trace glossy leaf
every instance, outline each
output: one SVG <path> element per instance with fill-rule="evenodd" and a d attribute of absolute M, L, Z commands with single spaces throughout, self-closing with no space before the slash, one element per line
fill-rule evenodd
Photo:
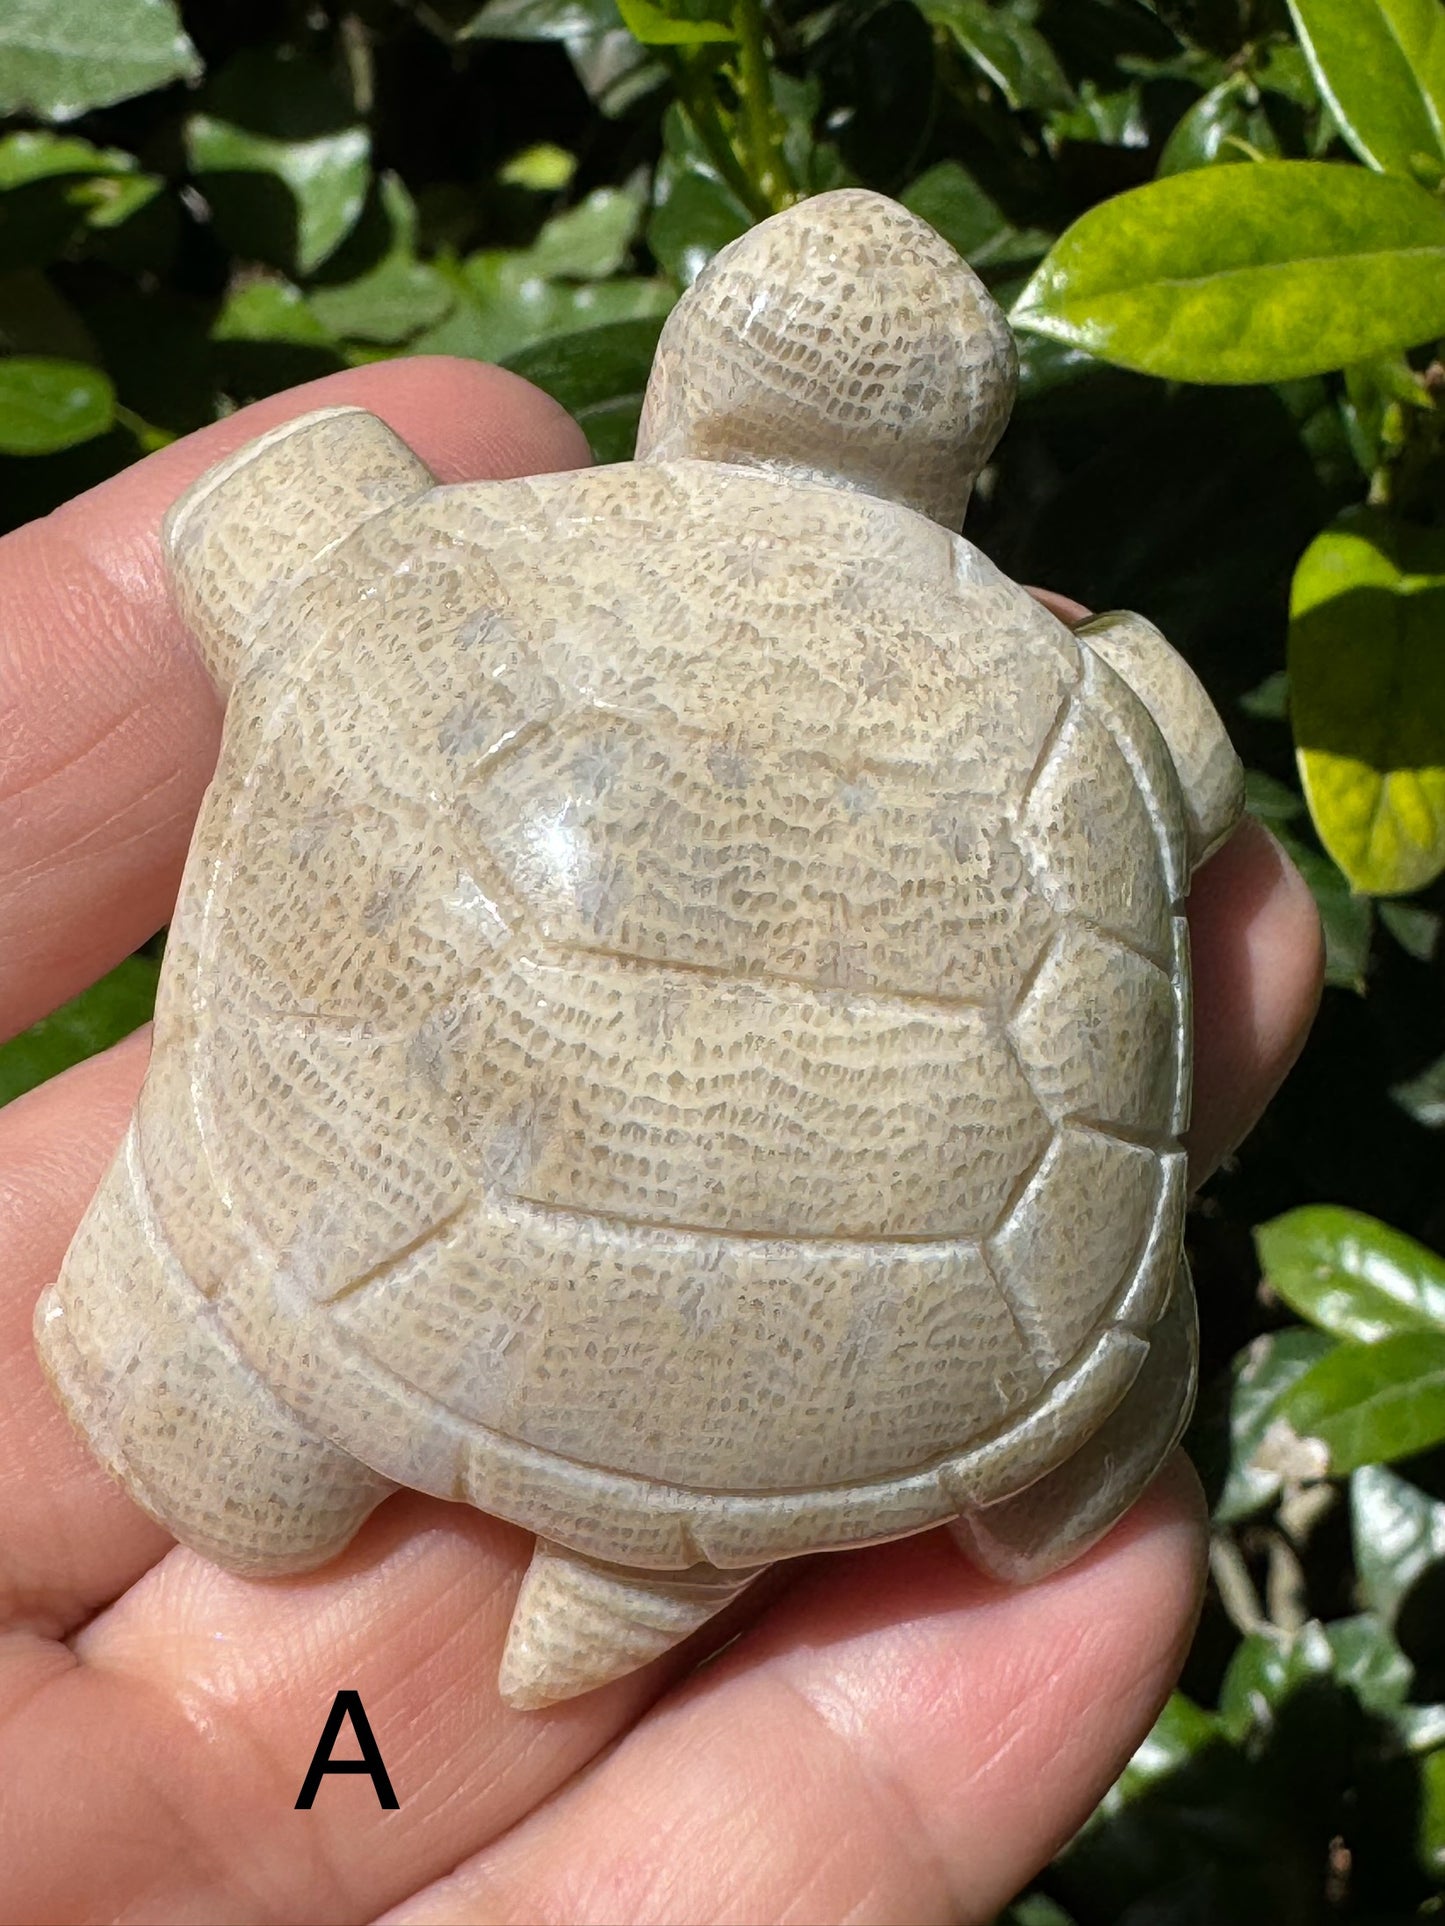
<path fill-rule="evenodd" d="M 11 455 L 43 455 L 66 449 L 106 432 L 115 418 L 115 396 L 111 382 L 101 370 L 79 362 L 36 356 L 11 356 L 0 360 L 0 453 Z"/>
<path fill-rule="evenodd" d="M 151 1017 L 159 966 L 147 956 L 132 956 L 94 985 L 23 1034 L 0 1047 L 0 1105 L 11 1100 L 71 1066 L 120 1040 Z"/>
<path fill-rule="evenodd" d="M 1368 1344 L 1339 1344 L 1293 1385 L 1282 1401 L 1281 1413 L 1301 1437 L 1318 1439 L 1329 1453 L 1329 1470 L 1335 1475 L 1413 1455 L 1445 1440 L 1445 1333 L 1409 1332 Z"/>
<path fill-rule="evenodd" d="M 903 204 L 937 230 L 975 268 L 1016 266 L 1036 260 L 1047 248 L 1051 237 L 1039 228 L 1016 229 L 974 177 L 955 161 L 942 161 L 917 178 L 900 196 Z"/>
<path fill-rule="evenodd" d="M 535 273 L 529 255 L 497 250 L 472 255 L 452 277 L 458 300 L 446 319 L 410 344 L 418 352 L 457 353 L 484 360 L 504 361 L 551 338 L 594 329 L 613 322 L 666 314 L 675 299 L 675 291 L 662 281 L 632 278 L 578 284 L 547 281 Z"/>
<path fill-rule="evenodd" d="M 1445 1055 L 1441 1055 L 1415 1076 L 1392 1087 L 1390 1095 L 1414 1120 L 1427 1128 L 1434 1129 L 1445 1126 Z"/>
<path fill-rule="evenodd" d="M 1004 0 L 1004 4 L 990 4 L 990 0 L 918 0 L 919 9 L 930 23 L 946 29 L 965 56 L 1001 91 L 1011 108 L 1063 109 L 1072 103 L 1072 91 L 1051 47 L 1031 23 L 1035 9 L 1016 0 Z"/>
<path fill-rule="evenodd" d="M 1220 1728 L 1218 1721 L 1183 1692 L 1172 1693 L 1151 1729 L 1103 1801 L 1102 1810 L 1106 1815 L 1122 1808 L 1169 1779 L 1198 1754 L 1219 1740 Z"/>
<path fill-rule="evenodd" d="M 189 161 L 212 208 L 218 230 L 241 257 L 262 260 L 306 276 L 330 256 L 356 224 L 365 203 L 370 171 L 370 136 L 326 71 L 300 61 L 244 53 L 229 65 L 207 91 L 205 107 L 188 121 L 186 136 Z"/>
<path fill-rule="evenodd" d="M 1311 1620 L 1293 1637 L 1273 1630 L 1250 1633 L 1239 1644 L 1222 1681 L 1219 1696 L 1219 1720 L 1230 1737 L 1238 1743 L 1269 1728 L 1283 1703 L 1306 1681 L 1330 1674 L 1333 1655 L 1322 1625 Z"/>
<path fill-rule="evenodd" d="M 1337 1681 L 1352 1691 L 1365 1710 L 1381 1717 L 1394 1719 L 1402 1709 L 1413 1679 L 1414 1667 L 1384 1622 L 1375 1613 L 1364 1613 L 1329 1623 L 1323 1627 L 1333 1659 L 1333 1674 Z"/>
<path fill-rule="evenodd" d="M 1217 1524 L 1233 1524 L 1259 1511 L 1279 1494 L 1289 1465 L 1288 1455 L 1282 1452 L 1278 1421 L 1284 1394 L 1331 1349 L 1331 1340 L 1320 1332 L 1294 1327 L 1260 1335 L 1235 1358 L 1229 1374 L 1227 1424 L 1228 1458 L 1224 1481 L 1212 1513 Z"/>
<path fill-rule="evenodd" d="M 1323 372 L 1369 355 L 1424 342 L 1445 330 L 1445 206 L 1412 182 L 1384 178 L 1350 166 L 1280 160 L 1241 168 L 1203 168 L 1157 180 L 1091 209 L 1063 235 L 1022 294 L 1011 315 L 1015 325 L 1054 336 L 1124 366 L 1172 379 L 1212 383 L 1272 382 Z"/>
<path fill-rule="evenodd" d="M 1315 78 L 1349 144 L 1368 165 L 1406 176 L 1419 175 L 1433 186 L 1445 172 L 1445 10 L 1438 0 L 1289 0 L 1290 10 Z"/>
<path fill-rule="evenodd" d="M 276 279 L 257 279 L 244 284 L 229 295 L 212 326 L 211 339 L 218 342 L 276 342 L 323 348 L 334 345 L 332 336 L 318 318 L 302 291 L 287 281 Z"/>
<path fill-rule="evenodd" d="M 546 391 L 573 415 L 588 437 L 595 461 L 608 462 L 632 458 L 637 421 L 661 324 L 661 317 L 624 320 L 540 343 L 513 356 L 506 365 Z"/>
<path fill-rule="evenodd" d="M 638 41 L 646 45 L 690 45 L 734 40 L 735 36 L 731 22 L 731 7 L 714 0 L 617 0 L 618 9 L 625 25 Z"/>
<path fill-rule="evenodd" d="M 1418 890 L 1445 869 L 1445 584 L 1445 533 L 1399 524 L 1376 510 L 1353 511 L 1321 535 L 1302 558 L 1293 581 L 1289 646 L 1291 712 L 1303 788 L 1322 841 L 1356 890 L 1380 895 Z"/>
<path fill-rule="evenodd" d="M 397 175 L 383 176 L 359 223 L 309 291 L 311 308 L 324 330 L 332 336 L 387 345 L 403 342 L 423 328 L 436 324 L 448 313 L 457 295 L 454 287 L 436 267 L 416 258 L 417 216 L 411 197 Z"/>
<path fill-rule="evenodd" d="M 1333 1336 L 1367 1343 L 1406 1331 L 1445 1332 L 1445 1260 L 1403 1234 L 1362 1213 L 1334 1206 L 1304 1206 L 1259 1227 L 1254 1238 L 1267 1283 L 1293 1309 Z"/>
<path fill-rule="evenodd" d="M 1278 155 L 1278 140 L 1254 86 L 1246 75 L 1233 75 L 1200 97 L 1176 124 L 1164 146 L 1156 171 L 1160 177 L 1218 163 L 1244 163 L 1261 155 Z"/>
<path fill-rule="evenodd" d="M 172 0 L 20 0 L 6 0 L 0 8 L 0 113 L 24 113 L 62 123 L 88 111 L 197 75 L 201 66 Z"/>
<path fill-rule="evenodd" d="M 623 265 L 638 230 L 641 213 L 640 197 L 629 189 L 601 188 L 591 193 L 576 206 L 554 216 L 544 226 L 527 255 L 533 272 L 549 278 L 599 280 L 614 274 Z"/>
<path fill-rule="evenodd" d="M 1353 1554 L 1363 1600 L 1392 1624 L 1405 1595 L 1426 1572 L 1445 1562 L 1445 1505 L 1402 1477 L 1379 1466 L 1366 1466 L 1355 1472 L 1349 1482 Z"/>

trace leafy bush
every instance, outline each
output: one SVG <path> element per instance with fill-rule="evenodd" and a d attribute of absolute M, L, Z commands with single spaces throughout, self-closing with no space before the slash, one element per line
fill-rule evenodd
<path fill-rule="evenodd" d="M 897 193 L 968 255 L 1012 312 L 1023 346 L 1019 411 L 970 516 L 970 531 L 1012 575 L 1153 616 L 1206 677 L 1251 768 L 1251 802 L 1304 868 L 1327 923 L 1330 992 L 1306 1058 L 1269 1117 L 1198 1204 L 1190 1234 L 1205 1315 L 1206 1387 L 1191 1442 L 1214 1495 L 1214 1586 L 1180 1692 L 1091 1824 L 1013 1913 L 1018 1922 L 1386 1920 L 1438 1911 L 1445 1857 L 1445 1267 L 1440 1185 L 1445 1066 L 1440 929 L 1445 858 L 1445 368 L 1445 11 L 1440 0 L 510 0 L 264 1 L 175 8 L 169 0 L 9 0 L 0 30 L 0 462 L 7 519 L 18 523 L 228 408 L 325 371 L 393 354 L 442 351 L 506 361 L 574 409 L 601 460 L 626 456 L 660 319 L 717 247 L 792 198 L 856 180 Z M 0 1101 L 123 1033 L 145 1015 L 157 964 L 145 953 L 0 1054 Z"/>

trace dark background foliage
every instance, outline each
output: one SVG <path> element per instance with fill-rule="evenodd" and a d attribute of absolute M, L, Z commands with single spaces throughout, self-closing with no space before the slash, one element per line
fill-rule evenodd
<path fill-rule="evenodd" d="M 0 514 L 14 526 L 224 411 L 327 370 L 394 353 L 441 351 L 507 361 L 575 409 L 600 459 L 625 458 L 660 317 L 717 246 L 795 195 L 855 180 L 902 196 L 960 246 L 1009 306 L 1073 222 L 1155 181 L 1215 170 L 1219 193 L 1195 241 L 1206 280 L 1230 218 L 1225 179 L 1322 159 L 1378 183 L 1395 163 L 1332 83 L 1328 34 L 1341 20 L 1413 27 L 1419 99 L 1445 112 L 1445 29 L 1437 0 L 1118 0 L 664 0 L 211 0 L 174 9 L 168 0 L 15 0 L 0 26 L 0 351 Z M 1292 578 L 1319 531 L 1369 501 L 1429 546 L 1444 523 L 1438 366 L 1429 343 L 1387 337 L 1355 366 L 1219 387 L 1205 355 L 1182 381 L 1147 373 L 1126 340 L 1023 330 L 1019 409 L 969 519 L 969 534 L 1015 577 L 1152 616 L 1204 676 L 1251 771 L 1251 803 L 1303 864 L 1327 919 L 1330 987 L 1306 1056 L 1263 1123 L 1197 1202 L 1189 1234 L 1203 1314 L 1205 1392 L 1190 1441 L 1216 1501 L 1215 1582 L 1179 1694 L 1094 1822 L 1014 1910 L 1019 1922 L 1396 1920 L 1438 1912 L 1445 1856 L 1445 1293 L 1441 1150 L 1445 1111 L 1442 885 L 1376 897 L 1351 888 L 1301 797 L 1285 661 Z M 149 1010 L 158 943 L 0 1054 L 0 1102 L 133 1027 Z M 1424 649 L 1445 660 L 1445 561 L 1426 558 L 1409 578 Z M 1407 146 L 1395 159 L 1425 211 L 1445 168 Z"/>

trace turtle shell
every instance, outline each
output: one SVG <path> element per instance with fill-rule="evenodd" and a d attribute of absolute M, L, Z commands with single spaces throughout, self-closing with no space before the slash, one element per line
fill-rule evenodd
<path fill-rule="evenodd" d="M 1142 702 L 1089 648 L 961 539 L 896 504 L 685 460 L 437 490 L 370 519 L 264 610 L 265 637 L 231 696 L 225 743 L 183 885 L 138 1131 L 149 1191 L 170 1243 L 242 1352 L 293 1413 L 389 1479 L 474 1503 L 576 1549 L 639 1566 L 732 1565 L 897 1535 L 1021 1489 L 1077 1450 L 1129 1388 L 1180 1267 L 1189 1026 L 1184 812 L 1170 758 Z"/>

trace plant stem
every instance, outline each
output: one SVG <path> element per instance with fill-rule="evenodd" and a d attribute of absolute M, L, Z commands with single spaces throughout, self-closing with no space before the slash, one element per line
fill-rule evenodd
<path fill-rule="evenodd" d="M 777 119 L 773 105 L 763 0 L 735 0 L 734 26 L 739 48 L 737 80 L 745 132 L 748 172 L 770 210 L 779 210 L 797 198 L 778 142 Z"/>
<path fill-rule="evenodd" d="M 723 123 L 709 77 L 703 74 L 694 55 L 685 50 L 679 50 L 674 67 L 679 100 L 723 179 L 755 219 L 763 219 L 775 210 L 740 163 L 732 141 Z"/>

